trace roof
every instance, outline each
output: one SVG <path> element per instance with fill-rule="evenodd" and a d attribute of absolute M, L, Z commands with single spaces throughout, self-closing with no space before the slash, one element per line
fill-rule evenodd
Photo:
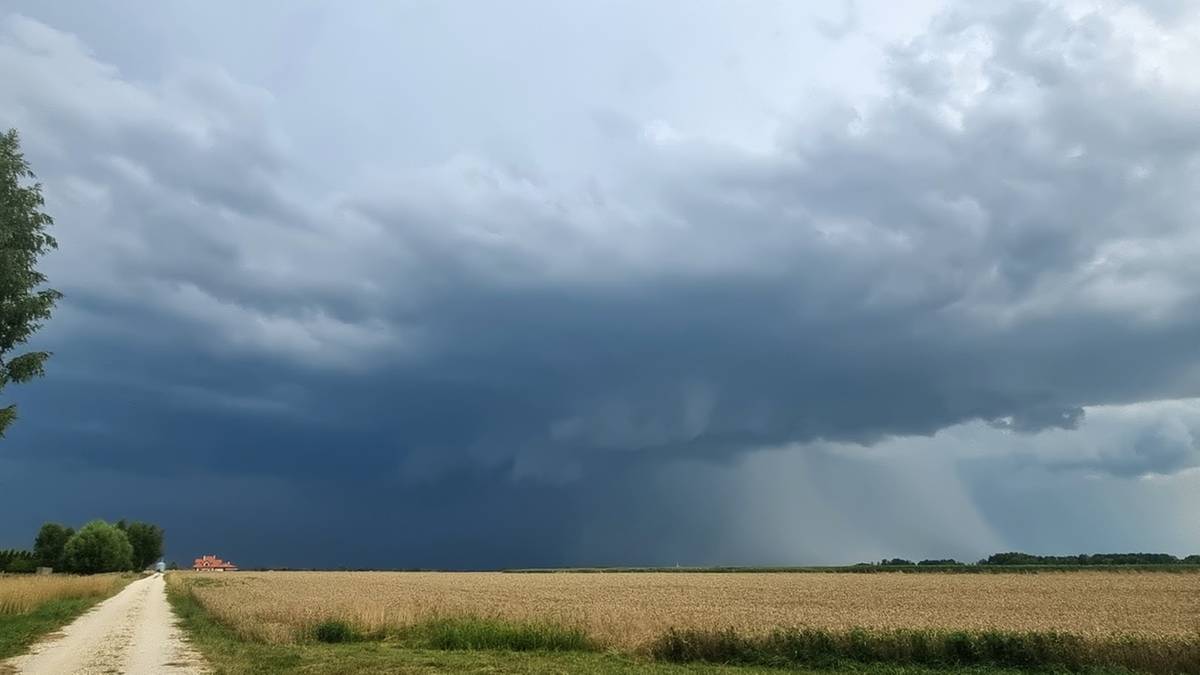
<path fill-rule="evenodd" d="M 233 563 L 222 559 L 214 555 L 204 555 L 199 558 L 194 559 L 193 568 L 202 569 L 214 569 L 218 568 L 229 569 L 235 569 L 238 567 Z"/>

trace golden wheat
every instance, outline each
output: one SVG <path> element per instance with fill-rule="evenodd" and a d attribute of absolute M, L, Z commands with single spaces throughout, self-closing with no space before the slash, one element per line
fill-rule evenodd
<path fill-rule="evenodd" d="M 923 628 L 960 630 L 1059 631 L 1090 637 L 1195 637 L 1200 635 L 1200 574 L 1113 572 L 1077 572 L 1026 574 L 640 573 L 548 573 L 544 574 L 333 572 L 247 572 L 222 575 L 187 573 L 170 575 L 171 584 L 187 584 L 204 607 L 246 637 L 271 642 L 295 641 L 305 628 L 325 619 L 342 619 L 365 631 L 401 627 L 434 617 L 469 615 L 527 621 L 550 621 L 584 628 L 593 637 L 615 648 L 637 648 L 669 628 L 734 629 L 743 634 L 759 634 L 781 627 L 854 628 Z"/>
<path fill-rule="evenodd" d="M 83 576 L 51 575 L 46 576 L 28 575 L 0 575 L 0 614 L 17 614 L 27 612 L 46 602 L 59 599 L 70 598 L 104 597 L 112 593 L 123 580 L 120 575 L 114 574 Z"/>

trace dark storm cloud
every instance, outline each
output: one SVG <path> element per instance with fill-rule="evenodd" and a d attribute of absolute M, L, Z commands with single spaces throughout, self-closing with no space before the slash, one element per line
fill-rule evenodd
<path fill-rule="evenodd" d="M 251 563 L 336 564 L 301 548 L 293 532 L 261 540 L 262 523 L 285 512 L 327 527 L 381 513 L 429 548 L 396 543 L 375 551 L 348 549 L 361 564 L 468 566 L 609 562 L 751 562 L 812 552 L 738 524 L 742 474 L 770 482 L 772 461 L 806 475 L 812 499 L 794 506 L 844 526 L 807 525 L 829 541 L 856 522 L 870 534 L 839 539 L 846 556 L 928 555 L 955 545 L 946 536 L 904 529 L 903 519 L 862 524 L 890 498 L 934 515 L 941 504 L 921 505 L 918 470 L 831 455 L 824 444 L 861 444 L 885 451 L 894 439 L 978 426 L 980 443 L 1088 432 L 1086 408 L 1200 396 L 1194 183 L 1200 135 L 1192 119 L 1200 94 L 1186 79 L 1195 40 L 1172 52 L 1170 28 L 1136 12 L 1073 14 L 1054 2 L 1020 2 L 985 11 L 962 2 L 916 39 L 890 48 L 882 98 L 859 106 L 835 104 L 788 127 L 769 149 L 740 147 L 592 110 L 614 133 L 586 180 L 472 147 L 427 167 L 373 167 L 332 186 L 303 168 L 303 141 L 277 132 L 273 95 L 217 70 L 191 66 L 158 80 L 132 80 L 77 39 L 26 17 L 8 16 L 0 33 L 0 125 L 16 125 L 44 182 L 62 246 L 46 270 L 68 299 L 41 339 L 57 352 L 49 379 L 21 390 L 22 419 L 4 448 L 19 475 L 78 472 L 156 495 L 127 502 L 144 513 L 176 491 L 220 494 L 225 505 L 208 524 L 189 523 L 194 507 L 169 503 L 163 514 L 192 546 L 228 527 Z M 1129 426 L 1128 442 L 1071 457 L 1014 447 L 1012 460 L 1050 471 L 1134 476 L 1178 473 L 1197 465 L 1196 447 L 1179 415 Z M 963 551 L 982 553 L 1002 539 L 978 520 L 945 523 Z M 966 512 L 973 506 L 947 473 L 938 491 Z M 796 447 L 807 457 L 759 458 L 758 449 Z M 935 437 L 928 443 L 954 458 L 961 451 Z M 854 496 L 865 483 L 880 502 Z"/>
<path fill-rule="evenodd" d="M 1045 3 L 1019 3 L 1002 12 L 965 11 L 943 17 L 928 35 L 893 52 L 891 97 L 862 114 L 795 131 L 794 141 L 768 156 L 746 156 L 718 148 L 658 147 L 636 171 L 661 190 L 631 225 L 617 211 L 573 202 L 534 181 L 489 166 L 452 167 L 428 205 L 398 182 L 400 196 L 358 198 L 364 214 L 431 262 L 437 309 L 418 317 L 438 347 L 433 361 L 442 372 L 462 366 L 469 381 L 519 386 L 529 410 L 505 416 L 502 430 L 484 419 L 479 438 L 505 437 L 501 453 L 553 461 L 583 451 L 729 452 L 766 444 L 822 438 L 869 441 L 891 434 L 924 434 L 977 417 L 1025 431 L 1078 425 L 1083 406 L 1197 395 L 1197 381 L 1179 375 L 1197 337 L 1195 274 L 1169 247 L 1193 247 L 1192 171 L 1200 136 L 1188 119 L 1195 95 L 1140 71 L 1146 66 L 1103 14 L 1075 18 Z M 610 224 L 600 241 L 588 227 L 593 220 Z M 461 204 L 452 204 L 454 185 L 464 185 Z"/>
<path fill-rule="evenodd" d="M 1186 281 L 1186 271 L 1117 264 L 1080 279 L 1080 273 L 1125 236 L 1184 236 L 1189 203 L 1161 205 L 1156 198 L 1187 177 L 1197 138 L 1175 89 L 1137 80 L 1136 63 L 1100 16 L 1074 21 L 1053 8 L 1027 2 L 995 15 L 946 16 L 924 37 L 893 52 L 893 95 L 859 117 L 799 129 L 781 152 L 761 157 L 681 144 L 645 149 L 638 179 L 661 185 L 656 194 L 600 203 L 486 161 L 465 158 L 429 171 L 383 178 L 337 205 L 305 204 L 297 192 L 282 201 L 285 161 L 261 119 L 270 97 L 218 76 L 177 78 L 149 94 L 96 63 L 50 29 L 16 21 L 16 37 L 58 44 L 50 59 L 70 64 L 137 104 L 97 122 L 77 98 L 78 124 L 58 130 L 97 142 L 89 128 L 103 128 L 110 148 L 82 179 L 103 188 L 110 213 L 99 225 L 121 227 L 133 246 L 101 251 L 130 296 L 156 304 L 155 330 L 194 339 L 196 325 L 207 327 L 209 347 L 344 365 L 379 358 L 386 371 L 348 381 L 372 393 L 369 403 L 337 398 L 390 416 L 406 433 L 380 452 L 451 465 L 460 461 L 572 463 L 577 452 L 723 453 L 767 444 L 823 438 L 868 441 L 891 434 L 926 434 L 964 420 L 1010 418 L 1021 431 L 1076 423 L 1081 405 L 1196 393 L 1189 382 L 1167 385 L 1167 376 L 1195 335 L 1193 297 L 1150 299 L 1175 304 L 1176 316 L 1127 329 L 1138 308 L 1087 303 L 1088 284 L 1132 282 L 1166 272 L 1165 283 Z M 1127 346 L 1121 366 L 1077 363 L 1091 339 Z M 418 354 L 398 365 L 388 359 L 409 349 L 402 335 L 419 336 Z M 112 289 L 81 286 L 74 295 L 112 301 Z M 1139 164 L 1154 175 L 1153 187 L 1129 174 Z M 195 125 L 179 124 L 176 104 L 185 105 Z M 69 91 L 55 109 L 70 121 Z M 1046 59 L 1046 38 L 1066 57 Z M 365 307 L 356 284 L 377 298 Z M 1092 86 L 1101 70 L 1108 87 Z M 1145 123 L 1126 129 L 1130 115 Z"/>

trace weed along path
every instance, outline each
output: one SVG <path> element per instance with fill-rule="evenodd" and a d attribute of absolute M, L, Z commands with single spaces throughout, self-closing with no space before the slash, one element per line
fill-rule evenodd
<path fill-rule="evenodd" d="M 0 674 L 53 675 L 119 673 L 134 675 L 192 675 L 208 672 L 202 659 L 185 641 L 167 601 L 163 576 L 156 574 L 132 583 L 115 596 L 103 602 L 46 640 L 34 646 L 29 653 L 0 663 Z"/>

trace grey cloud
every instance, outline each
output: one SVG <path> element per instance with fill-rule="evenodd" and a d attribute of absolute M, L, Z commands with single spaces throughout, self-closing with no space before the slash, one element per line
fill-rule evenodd
<path fill-rule="evenodd" d="M 1196 335 L 1193 272 L 1161 246 L 1192 247 L 1188 171 L 1200 137 L 1186 121 L 1191 96 L 1165 79 L 1145 79 L 1131 45 L 1100 14 L 1074 19 L 1050 3 L 1018 3 L 1000 11 L 965 9 L 940 19 L 927 34 L 892 53 L 889 96 L 848 121 L 800 128 L 770 154 L 754 154 L 690 140 L 644 140 L 625 179 L 607 178 L 598 188 L 606 197 L 478 156 L 462 155 L 439 166 L 381 174 L 340 198 L 306 199 L 293 187 L 259 112 L 267 97 L 218 75 L 180 81 L 156 95 L 127 82 L 64 39 L 55 48 L 139 105 L 155 124 L 123 123 L 122 154 L 152 180 L 141 189 L 101 173 L 86 180 L 141 196 L 113 198 L 117 209 L 167 189 L 158 208 L 112 214 L 164 259 L 135 277 L 156 297 L 155 310 L 184 324 L 215 328 L 216 348 L 272 353 L 307 363 L 350 364 L 381 357 L 397 380 L 449 372 L 485 403 L 519 377 L 522 394 L 500 429 L 492 415 L 470 420 L 472 456 L 550 465 L 580 453 L 638 450 L 710 456 L 768 444 L 824 438 L 870 442 L 894 434 L 927 434 L 965 420 L 1010 418 L 1017 431 L 1077 424 L 1081 406 L 1195 393 L 1195 382 L 1164 382 Z M 190 100 L 194 89 L 208 102 L 182 122 L 171 116 L 173 99 Z M 410 445 L 456 453 L 435 431 Z M 1081 351 L 1111 362 L 1120 347 L 1125 364 L 1078 364 Z M 108 246 L 110 274 L 131 256 Z M 145 219 L 154 212 L 166 215 L 169 231 Z M 162 158 L 182 158 L 185 174 Z M 1140 165 L 1154 180 L 1130 173 Z"/>
<path fill-rule="evenodd" d="M 1157 20 L 1168 24 L 1172 24 L 1188 18 L 1194 18 L 1194 5 L 1188 0 L 1132 0 L 1131 4 L 1141 8 Z"/>
<path fill-rule="evenodd" d="M 1196 441 L 1200 423 L 1200 398 L 1094 407 L 1078 411 L 1073 425 L 1042 423 L 1038 429 L 1020 428 L 1015 420 L 988 423 L 970 422 L 948 427 L 927 438 L 897 437 L 887 439 L 869 449 L 840 444 L 833 446 L 835 453 L 851 455 L 924 459 L 941 455 L 954 462 L 971 463 L 1001 461 L 1027 469 L 1094 477 L 1125 478 L 1145 478 L 1194 472 L 1200 465 L 1200 446 Z"/>
<path fill-rule="evenodd" d="M 994 427 L 1025 432 L 1033 432 L 1055 427 L 1066 429 L 1076 429 L 1085 415 L 1084 408 L 1078 407 L 1065 409 L 1052 407 L 1040 409 L 1034 408 L 1023 411 L 1018 415 L 997 419 L 990 422 Z"/>

